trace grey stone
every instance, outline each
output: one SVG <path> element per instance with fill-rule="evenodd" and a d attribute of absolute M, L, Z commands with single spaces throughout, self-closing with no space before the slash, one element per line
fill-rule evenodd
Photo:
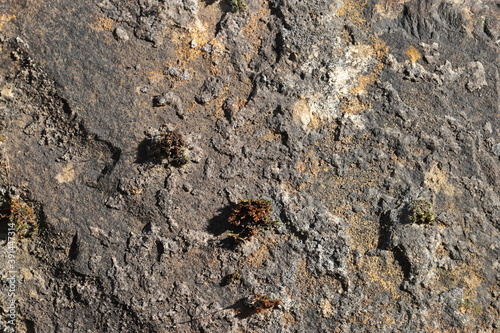
<path fill-rule="evenodd" d="M 492 149 L 494 155 L 495 154 L 496 156 L 500 156 L 500 143 L 498 143 L 494 145 Z"/>
<path fill-rule="evenodd" d="M 45 6 L 21 6 L 9 1 L 2 5 L 0 48 L 0 120 L 0 215 L 3 223 L 19 198 L 31 206 L 40 226 L 38 234 L 15 243 L 20 282 L 17 290 L 18 330 L 39 332 L 234 332 L 248 330 L 259 332 L 349 332 L 494 331 L 498 325 L 498 271 L 500 216 L 498 149 L 498 51 L 495 42 L 496 3 L 489 1 L 330 1 L 247 1 L 247 11 L 233 14 L 228 1 L 162 0 L 78 2 L 47 1 Z M 227 220 L 239 200 L 266 198 L 272 202 L 271 220 L 280 220 L 278 226 L 259 229 L 251 239 L 235 245 L 227 234 L 238 231 Z M 190 162 L 181 168 L 148 162 L 143 156 L 149 142 L 165 130 L 179 130 L 187 140 Z M 433 225 L 410 223 L 404 207 L 415 197 L 431 200 L 436 214 Z M 244 306 L 258 293 L 282 302 L 257 314 Z M 5 310 L 9 300 L 5 282 L 0 285 L 0 306 Z M 226 275 L 239 273 L 239 283 L 224 284 Z M 6 231 L 0 227 L 0 247 L 5 251 Z M 6 330 L 7 322 L 1 317 L 0 330 Z"/>
<path fill-rule="evenodd" d="M 128 41 L 129 39 L 129 37 L 127 31 L 122 27 L 119 26 L 115 28 L 114 33 L 116 39 L 119 40 L 124 41 Z"/>
<path fill-rule="evenodd" d="M 223 79 L 220 77 L 208 77 L 204 82 L 198 93 L 195 97 L 196 101 L 201 104 L 205 104 L 209 102 L 218 97 L 223 87 Z"/>

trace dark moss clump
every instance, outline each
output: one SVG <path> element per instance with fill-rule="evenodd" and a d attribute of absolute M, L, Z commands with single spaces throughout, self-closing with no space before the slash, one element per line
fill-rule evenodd
<path fill-rule="evenodd" d="M 278 222 L 271 220 L 270 215 L 272 210 L 270 200 L 258 199 L 256 200 L 252 199 L 250 200 L 242 200 L 232 212 L 228 220 L 230 224 L 238 228 L 239 231 L 228 235 L 233 237 L 236 242 L 240 242 L 250 240 L 255 235 L 259 229 L 274 225 Z"/>
<path fill-rule="evenodd" d="M 419 199 L 420 200 L 415 200 L 409 204 L 410 211 L 409 209 L 410 216 L 409 214 L 409 219 L 412 223 L 423 224 L 431 224 L 435 222 L 434 215 L 433 207 L 431 203 L 425 200 Z"/>
<path fill-rule="evenodd" d="M 264 295 L 260 294 L 255 294 L 254 296 L 246 300 L 245 304 L 248 308 L 248 310 L 256 314 L 259 313 L 263 312 L 265 310 L 273 308 L 281 304 L 281 300 L 277 299 L 272 300 L 268 297 Z"/>
<path fill-rule="evenodd" d="M 282 301 L 278 299 L 271 299 L 267 296 L 262 294 L 256 294 L 252 296 L 240 299 L 232 308 L 235 310 L 237 317 L 244 319 L 267 310 L 274 308 L 282 304 Z"/>
<path fill-rule="evenodd" d="M 221 282 L 221 286 L 226 286 L 228 285 L 240 283 L 242 278 L 240 274 L 238 272 L 234 272 L 234 273 L 228 275 L 224 277 L 223 281 Z"/>
<path fill-rule="evenodd" d="M 151 143 L 149 156 L 152 160 L 159 163 L 165 159 L 167 159 L 169 164 L 175 167 L 180 167 L 190 162 L 186 155 L 187 145 L 181 133 L 176 130 L 172 131 L 167 131 L 151 138 Z"/>
<path fill-rule="evenodd" d="M 242 12 L 246 10 L 247 6 L 247 5 L 244 1 L 238 0 L 231 0 L 231 3 L 232 11 L 236 13 Z"/>
<path fill-rule="evenodd" d="M 7 228 L 2 228 L 7 230 L 14 229 L 16 234 L 19 238 L 26 238 L 31 236 L 37 233 L 39 226 L 37 220 L 36 215 L 32 207 L 25 202 L 20 199 L 16 199 L 10 198 L 6 205 L 3 207 L 2 212 L 0 216 L 3 222 L 7 224 Z"/>

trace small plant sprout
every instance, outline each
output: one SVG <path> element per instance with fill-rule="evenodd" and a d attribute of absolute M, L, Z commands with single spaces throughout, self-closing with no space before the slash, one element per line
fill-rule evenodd
<path fill-rule="evenodd" d="M 228 222 L 239 229 L 240 232 L 226 234 L 231 237 L 237 242 L 244 242 L 250 239 L 257 234 L 258 230 L 264 228 L 277 225 L 280 222 L 271 220 L 270 215 L 272 210 L 270 201 L 263 199 L 252 199 L 250 200 L 242 200 L 233 210 L 229 217 Z"/>
<path fill-rule="evenodd" d="M 463 313 L 472 313 L 476 315 L 480 314 L 483 310 L 483 308 L 480 304 L 473 302 L 469 299 L 464 299 L 462 298 L 457 304 L 460 312 Z"/>
<path fill-rule="evenodd" d="M 229 237 L 233 238 L 233 239 L 236 243 L 240 243 L 245 242 L 251 239 L 251 237 L 255 235 L 256 233 L 256 231 L 255 230 L 251 230 L 247 233 L 243 237 L 242 232 L 236 234 L 234 233 L 227 233 L 226 235 Z"/>
<path fill-rule="evenodd" d="M 247 5 L 244 1 L 238 0 L 231 0 L 231 5 L 233 12 L 237 13 L 245 11 L 247 7 Z"/>
<path fill-rule="evenodd" d="M 167 159 L 169 163 L 175 167 L 180 167 L 190 162 L 186 155 L 187 145 L 181 133 L 176 130 L 172 131 L 167 131 L 160 134 L 152 137 L 151 140 L 150 156 L 152 160 L 159 161 Z"/>
<path fill-rule="evenodd" d="M 16 233 L 19 238 L 26 238 L 31 236 L 37 233 L 39 225 L 38 224 L 35 213 L 32 207 L 25 202 L 19 199 L 10 198 L 7 206 L 4 213 L 0 214 L 1 218 L 6 220 L 8 224 L 8 229 L 15 229 Z"/>
<path fill-rule="evenodd" d="M 242 278 L 241 274 L 237 272 L 235 272 L 233 273 L 228 275 L 224 278 L 223 285 L 228 285 L 240 283 L 240 282 Z"/>
<path fill-rule="evenodd" d="M 410 204 L 409 218 L 412 223 L 421 224 L 431 224 L 435 222 L 433 207 L 431 203 L 426 200 L 419 199 L 412 202 Z"/>

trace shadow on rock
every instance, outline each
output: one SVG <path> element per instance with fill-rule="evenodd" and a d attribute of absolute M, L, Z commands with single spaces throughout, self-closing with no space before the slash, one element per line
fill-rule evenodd
<path fill-rule="evenodd" d="M 201 1 L 207 5 L 211 5 L 217 1 L 218 0 L 203 0 Z"/>
<path fill-rule="evenodd" d="M 215 236 L 219 236 L 225 233 L 229 236 L 224 239 L 220 240 L 219 245 L 224 248 L 231 249 L 235 249 L 239 243 L 232 237 L 228 235 L 233 234 L 237 234 L 241 232 L 241 228 L 233 225 L 228 222 L 230 216 L 234 210 L 236 206 L 235 204 L 230 204 L 220 209 L 219 208 L 217 215 L 210 219 L 208 224 L 207 231 Z"/>
<path fill-rule="evenodd" d="M 240 319 L 244 319 L 256 314 L 276 308 L 282 304 L 281 300 L 277 299 L 273 300 L 264 295 L 260 294 L 256 294 L 251 297 L 246 297 L 239 300 L 233 305 L 227 308 L 232 309 L 236 312 L 236 317 Z"/>
<path fill-rule="evenodd" d="M 228 220 L 230 216 L 236 205 L 231 204 L 218 210 L 218 213 L 213 218 L 209 220 L 209 224 L 207 228 L 207 231 L 216 236 L 218 236 L 228 231 L 234 231 L 234 226 L 229 223 Z"/>
<path fill-rule="evenodd" d="M 379 249 L 386 250 L 390 250 L 390 237 L 391 227 L 390 212 L 386 212 L 381 215 L 379 221 L 379 231 L 378 244 L 377 248 Z"/>
<path fill-rule="evenodd" d="M 228 307 L 228 309 L 230 309 L 234 310 L 238 319 L 244 319 L 256 314 L 256 312 L 254 308 L 248 306 L 248 298 L 245 297 L 240 299 L 234 304 L 233 305 Z"/>
<path fill-rule="evenodd" d="M 142 140 L 138 147 L 137 152 L 135 163 L 143 164 L 149 162 L 153 162 L 150 155 L 150 151 L 151 139 L 149 138 L 145 138 L 147 139 Z"/>

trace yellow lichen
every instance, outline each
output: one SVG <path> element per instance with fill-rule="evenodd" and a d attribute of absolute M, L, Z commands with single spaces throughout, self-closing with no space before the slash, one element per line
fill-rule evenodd
<path fill-rule="evenodd" d="M 9 22 L 17 16 L 13 15 L 2 14 L 1 16 L 0 14 L 0 31 L 2 30 L 5 24 Z"/>
<path fill-rule="evenodd" d="M 439 168 L 437 163 L 430 168 L 430 170 L 425 173 L 424 178 L 424 184 L 434 192 L 437 193 L 441 192 L 448 196 L 453 196 L 461 194 L 461 191 L 459 190 L 448 181 L 448 178 L 445 172 Z"/>
<path fill-rule="evenodd" d="M 323 298 L 320 303 L 321 313 L 324 318 L 331 318 L 334 312 L 334 308 L 331 303 L 327 298 Z"/>
<path fill-rule="evenodd" d="M 366 0 L 344 0 L 342 5 L 339 9 L 336 14 L 338 16 L 347 16 L 354 23 L 360 25 L 365 25 L 366 21 L 363 14 L 363 10 L 365 9 L 367 2 Z"/>
<path fill-rule="evenodd" d="M 115 21 L 110 18 L 106 18 L 100 17 L 97 20 L 90 24 L 90 26 L 93 30 L 98 31 L 112 31 L 114 27 Z"/>
<path fill-rule="evenodd" d="M 421 55 L 419 51 L 413 46 L 410 46 L 405 52 L 411 62 L 414 63 L 418 61 L 421 57 Z"/>

